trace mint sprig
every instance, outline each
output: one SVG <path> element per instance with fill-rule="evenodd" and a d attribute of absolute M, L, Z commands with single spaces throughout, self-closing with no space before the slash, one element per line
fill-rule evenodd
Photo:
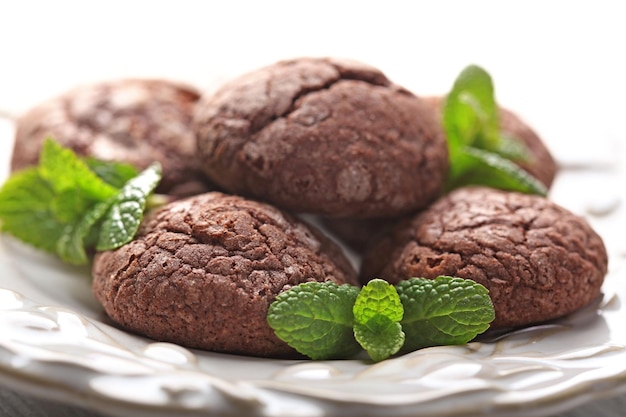
<path fill-rule="evenodd" d="M 460 344 L 467 343 L 486 330 L 495 317 L 494 308 L 486 288 L 471 280 L 442 276 L 435 279 L 413 278 L 393 286 L 381 279 L 374 279 L 361 289 L 346 284 L 339 286 L 332 282 L 300 284 L 280 294 L 268 309 L 267 321 L 277 336 L 302 354 L 314 359 L 333 359 L 353 356 L 362 347 L 373 361 L 381 361 L 399 352 L 406 352 L 429 346 Z"/>
<path fill-rule="evenodd" d="M 521 140 L 504 134 L 500 131 L 499 111 L 495 98 L 493 81 L 488 73 L 479 66 L 471 65 L 463 70 L 455 81 L 452 89 L 446 97 L 443 112 L 443 126 L 447 137 L 450 163 L 447 185 L 448 190 L 472 184 L 477 185 L 484 185 L 507 190 L 543 195 L 547 195 L 547 189 L 543 184 L 517 165 L 516 162 L 528 161 L 532 154 Z"/>
<path fill-rule="evenodd" d="M 59 256 L 63 261 L 74 264 L 84 264 L 88 262 L 88 251 L 96 248 L 102 250 L 119 247 L 132 239 L 142 218 L 147 199 L 161 179 L 161 167 L 157 162 L 140 173 L 122 164 L 81 160 L 72 150 L 63 147 L 51 139 L 46 139 L 43 144 L 38 165 L 13 174 L 0 190 L 0 223 L 2 230 L 31 245 Z"/>

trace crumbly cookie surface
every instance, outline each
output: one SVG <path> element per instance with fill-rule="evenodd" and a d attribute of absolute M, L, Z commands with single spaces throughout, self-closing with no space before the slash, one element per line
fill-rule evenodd
<path fill-rule="evenodd" d="M 366 255 L 360 277 L 364 281 L 377 276 L 395 282 L 413 277 L 434 278 L 442 274 L 475 280 L 488 288 L 496 310 L 496 318 L 491 328 L 516 327 L 544 321 L 565 315 L 589 303 L 600 294 L 600 289 L 607 271 L 607 253 L 601 238 L 594 232 L 586 221 L 543 197 L 476 187 L 460 189 L 441 199 L 420 214 L 398 226 L 393 233 L 387 236 Z"/>
<path fill-rule="evenodd" d="M 93 265 L 94 293 L 109 316 L 124 327 L 152 338 L 208 350 L 269 357 L 293 355 L 294 351 L 276 337 L 266 321 L 267 309 L 278 293 L 303 282 L 332 280 L 340 284 L 346 283 L 357 284 L 356 273 L 339 248 L 310 226 L 266 204 L 220 193 L 208 193 L 174 202 L 152 214 L 143 224 L 135 240 L 116 250 L 98 254 Z"/>
<path fill-rule="evenodd" d="M 409 92 L 393 84 L 377 69 L 356 62 L 328 59 L 302 58 L 278 63 L 253 72 L 234 80 L 212 95 L 200 100 L 194 121 L 205 171 L 209 177 L 228 191 L 256 197 L 290 210 L 334 216 L 369 217 L 391 216 L 412 211 L 425 206 L 438 196 L 442 189 L 448 167 L 447 148 L 442 132 L 433 114 L 421 100 Z"/>
<path fill-rule="evenodd" d="M 196 139 L 191 127 L 192 112 L 199 97 L 198 92 L 192 87 L 164 80 L 136 79 L 123 79 L 80 86 L 62 95 L 40 104 L 17 119 L 15 145 L 11 165 L 13 170 L 36 164 L 43 139 L 50 136 L 64 146 L 71 148 L 80 155 L 104 160 L 130 163 L 140 169 L 145 168 L 154 161 L 159 161 L 163 167 L 163 178 L 157 191 L 180 196 L 196 194 L 213 188 L 206 179 L 197 162 Z"/>

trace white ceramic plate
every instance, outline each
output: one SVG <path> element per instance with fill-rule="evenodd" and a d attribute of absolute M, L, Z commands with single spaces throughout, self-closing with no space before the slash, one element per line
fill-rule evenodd
<path fill-rule="evenodd" d="M 626 392 L 626 282 L 625 249 L 619 235 L 626 219 L 623 194 L 618 194 L 624 176 L 617 163 L 612 170 L 584 167 L 565 171 L 557 180 L 551 197 L 574 211 L 586 215 L 606 241 L 610 254 L 610 271 L 603 289 L 603 297 L 582 311 L 554 323 L 509 334 L 499 339 L 459 346 L 429 348 L 374 365 L 360 360 L 326 362 L 271 360 L 187 350 L 174 344 L 158 343 L 120 331 L 110 324 L 91 295 L 89 270 L 70 268 L 5 236 L 0 237 L 0 381 L 27 392 L 124 416 L 188 415 L 290 417 L 339 416 L 453 416 L 458 415 L 539 416 L 560 412 L 592 399 Z"/>

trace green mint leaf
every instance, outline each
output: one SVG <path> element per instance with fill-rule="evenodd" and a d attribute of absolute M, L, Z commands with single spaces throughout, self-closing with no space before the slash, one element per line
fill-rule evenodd
<path fill-rule="evenodd" d="M 455 81 L 452 89 L 446 97 L 443 112 L 443 121 L 446 134 L 452 148 L 457 148 L 463 146 L 475 146 L 490 149 L 498 144 L 499 136 L 498 109 L 494 96 L 494 89 L 491 77 L 485 70 L 475 65 L 470 65 L 461 72 Z"/>
<path fill-rule="evenodd" d="M 55 252 L 56 243 L 65 230 L 65 224 L 57 218 L 51 206 L 55 196 L 54 191 L 47 181 L 42 179 L 37 169 L 33 167 L 15 173 L 5 182 L 0 190 L 0 218 L 3 231 L 33 246 L 48 252 Z"/>
<path fill-rule="evenodd" d="M 360 350 L 360 346 L 355 342 L 353 334 L 353 316 L 352 309 L 359 292 L 358 288 L 346 284 L 341 286 L 331 282 L 309 282 L 294 287 L 278 295 L 269 308 L 267 316 L 268 323 L 278 337 L 300 353 L 316 360 L 346 358 L 352 356 Z"/>
<path fill-rule="evenodd" d="M 153 191 L 161 177 L 160 165 L 155 164 L 134 178 L 129 178 L 135 171 L 124 164 L 89 162 L 82 161 L 71 149 L 62 147 L 51 139 L 46 139 L 41 149 L 39 165 L 13 174 L 0 189 L 0 224 L 2 231 L 10 234 L 28 244 L 56 255 L 66 262 L 76 264 L 83 264 L 88 261 L 87 252 L 98 244 L 107 249 L 120 246 L 134 237 L 142 217 L 148 195 Z M 127 179 L 121 190 L 108 183 L 117 181 Z M 88 166 L 94 166 L 109 173 L 96 175 Z"/>
<path fill-rule="evenodd" d="M 58 239 L 56 247 L 56 252 L 62 260 L 68 263 L 80 265 L 88 262 L 86 248 L 95 246 L 95 242 L 90 242 L 88 238 L 93 233 L 97 224 L 107 212 L 112 204 L 114 199 L 113 198 L 106 201 L 98 203 L 85 212 L 82 218 L 77 223 L 67 224 L 62 235 Z"/>
<path fill-rule="evenodd" d="M 475 148 L 466 147 L 454 153 L 454 164 L 450 169 L 447 186 L 448 190 L 469 185 L 483 185 L 506 190 L 547 196 L 547 189 L 544 184 L 528 173 L 513 162 L 495 153 Z"/>
<path fill-rule="evenodd" d="M 378 315 L 382 315 L 386 316 L 393 321 L 401 321 L 403 314 L 403 309 L 395 287 L 384 280 L 380 279 L 373 279 L 366 285 L 361 290 L 353 309 L 355 321 L 364 324 L 370 319 Z"/>
<path fill-rule="evenodd" d="M 114 198 L 110 206 L 103 217 L 96 249 L 100 251 L 115 249 L 132 240 L 136 233 L 141 222 L 148 197 L 156 187 L 161 178 L 161 167 L 159 163 L 154 163 L 135 177 L 129 180 Z"/>
<path fill-rule="evenodd" d="M 500 144 L 494 152 L 505 158 L 515 162 L 527 162 L 532 161 L 533 157 L 527 145 L 517 138 L 506 133 L 502 132 L 500 136 Z"/>
<path fill-rule="evenodd" d="M 46 139 L 43 144 L 40 156 L 39 167 L 39 173 L 43 179 L 49 183 L 57 194 L 61 193 L 67 190 L 74 190 L 83 199 L 95 201 L 102 201 L 111 197 L 116 194 L 117 190 L 116 188 L 108 184 L 91 171 L 86 163 L 77 156 L 72 150 L 63 147 L 51 139 Z"/>
<path fill-rule="evenodd" d="M 94 203 L 92 202 L 94 201 L 86 199 L 82 191 L 77 188 L 68 188 L 56 192 L 55 194 L 50 202 L 50 208 L 56 217 L 60 222 L 67 223 L 73 222 L 80 218 L 85 210 Z"/>
<path fill-rule="evenodd" d="M 509 190 L 544 195 L 547 191 L 545 186 L 512 161 L 530 161 L 532 153 L 521 140 L 500 132 L 499 119 L 499 109 L 495 99 L 493 82 L 489 74 L 484 69 L 471 64 L 460 73 L 444 103 L 443 114 L 443 126 L 447 137 L 450 161 L 450 169 L 446 186 L 448 190 L 471 184 L 489 186 Z"/>
<path fill-rule="evenodd" d="M 365 349 L 372 360 L 378 362 L 386 359 L 390 356 L 398 352 L 405 342 L 405 334 L 400 323 L 393 321 L 387 316 L 377 314 L 368 320 L 366 324 L 360 323 L 355 323 L 354 328 L 354 336 L 361 346 Z"/>
<path fill-rule="evenodd" d="M 128 164 L 111 161 L 104 161 L 96 159 L 92 157 L 89 157 L 84 160 L 88 167 L 93 172 L 104 181 L 116 188 L 122 188 L 127 181 L 139 174 L 139 171 L 133 166 Z"/>
<path fill-rule="evenodd" d="M 381 279 L 374 279 L 362 288 L 354 304 L 353 311 L 355 324 L 354 333 L 356 339 L 374 361 L 383 360 L 397 352 L 404 342 L 405 336 L 399 323 L 403 316 L 403 307 L 395 287 Z"/>
<path fill-rule="evenodd" d="M 440 276 L 433 280 L 421 278 L 415 278 L 400 282 L 396 287 L 404 308 L 404 316 L 401 323 L 406 335 L 403 351 L 411 351 L 430 346 L 463 344 L 468 342 L 488 329 L 489 325 L 495 318 L 494 308 L 486 288 L 475 281 L 445 276 Z"/>

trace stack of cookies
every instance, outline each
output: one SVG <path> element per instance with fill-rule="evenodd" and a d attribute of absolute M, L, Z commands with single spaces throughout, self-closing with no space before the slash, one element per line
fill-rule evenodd
<path fill-rule="evenodd" d="M 160 80 L 125 80 L 82 87 L 34 108 L 18 120 L 13 169 L 35 163 L 40 143 L 49 136 L 85 156 L 129 162 L 141 168 L 156 160 L 162 163 L 164 175 L 159 191 L 174 196 L 177 200 L 148 213 L 134 241 L 118 249 L 97 254 L 93 265 L 94 293 L 109 316 L 120 326 L 152 338 L 208 350 L 269 357 L 290 357 L 296 352 L 274 335 L 265 318 L 269 306 L 279 293 L 306 281 L 331 281 L 356 285 L 379 277 L 393 283 L 413 277 L 456 276 L 475 280 L 488 288 L 497 312 L 492 328 L 520 327 L 562 317 L 597 298 L 607 269 L 607 255 L 601 239 L 585 221 L 543 197 L 479 187 L 462 188 L 448 194 L 444 192 L 449 165 L 447 141 L 440 122 L 442 98 L 421 98 L 390 81 L 380 70 L 358 62 L 326 58 L 304 58 L 278 62 L 235 79 L 210 94 L 199 94 L 191 87 Z M 525 142 L 533 158 L 519 165 L 549 187 L 557 170 L 553 158 L 534 131 L 508 110 L 500 109 L 501 129 Z M 302 212 L 319 216 L 330 231 L 359 253 L 362 267 L 357 272 L 338 245 L 312 225 L 296 216 Z"/>

